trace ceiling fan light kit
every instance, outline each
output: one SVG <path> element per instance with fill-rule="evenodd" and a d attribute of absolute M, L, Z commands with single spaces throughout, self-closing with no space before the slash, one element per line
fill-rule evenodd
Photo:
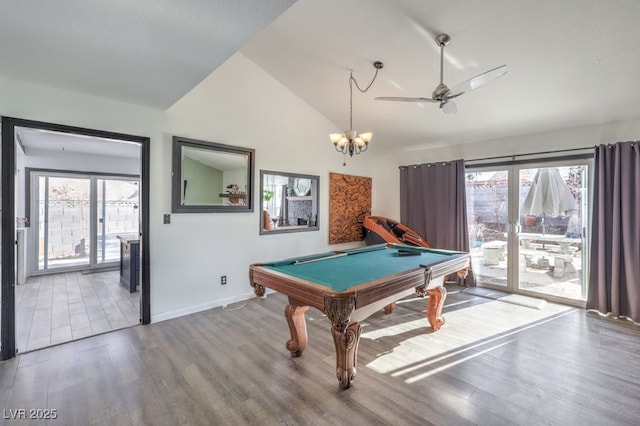
<path fill-rule="evenodd" d="M 359 133 L 353 127 L 352 121 L 353 99 L 353 84 L 362 93 L 364 93 L 371 87 L 377 76 L 379 70 L 383 68 L 384 64 L 380 61 L 377 61 L 372 64 L 376 70 L 374 76 L 369 84 L 365 89 L 361 89 L 353 76 L 352 71 L 349 78 L 350 100 L 350 110 L 349 129 L 341 133 L 331 133 L 329 136 L 331 141 L 338 152 L 342 153 L 345 158 L 348 153 L 352 158 L 354 154 L 359 154 L 367 150 L 369 143 L 373 136 L 372 132 Z M 342 165 L 347 165 L 345 160 Z"/>
<path fill-rule="evenodd" d="M 425 97 L 376 97 L 375 100 L 381 100 L 394 101 L 439 103 L 440 111 L 446 115 L 455 115 L 457 112 L 457 106 L 452 100 L 489 82 L 503 75 L 507 72 L 507 65 L 503 65 L 476 76 L 458 85 L 451 89 L 443 82 L 444 47 L 451 41 L 451 37 L 447 34 L 442 33 L 435 38 L 436 43 L 440 48 L 440 82 L 432 93 L 431 98 Z"/>

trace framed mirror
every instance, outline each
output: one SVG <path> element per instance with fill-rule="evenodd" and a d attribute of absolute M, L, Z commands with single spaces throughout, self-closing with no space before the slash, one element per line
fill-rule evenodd
<path fill-rule="evenodd" d="M 318 221 L 319 203 L 319 176 L 260 170 L 260 181 L 262 208 L 262 213 L 260 217 L 260 235 L 294 232 L 319 231 Z"/>
<path fill-rule="evenodd" d="M 253 192 L 254 162 L 255 150 L 251 149 L 190 139 L 174 136 L 172 150 L 172 213 L 240 212 L 253 212 Z"/>

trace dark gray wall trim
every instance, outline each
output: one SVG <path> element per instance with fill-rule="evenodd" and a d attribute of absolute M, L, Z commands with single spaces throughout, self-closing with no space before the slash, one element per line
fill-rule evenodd
<path fill-rule="evenodd" d="M 142 177 L 140 185 L 141 189 L 142 225 L 140 242 L 141 270 L 141 279 L 140 283 L 141 293 L 140 309 L 142 324 L 149 324 L 151 320 L 150 291 L 150 231 L 149 214 L 150 206 L 150 139 L 146 137 L 141 144 L 142 148 L 141 157 L 141 169 Z"/>
<path fill-rule="evenodd" d="M 0 337 L 1 346 L 0 355 L 0 360 L 6 360 L 14 357 L 16 349 L 15 337 L 15 269 L 9 265 L 15 265 L 15 210 L 14 205 L 15 199 L 14 195 L 15 181 L 15 157 L 14 122 L 6 117 L 2 117 L 2 145 L 1 176 L 3 190 L 1 198 L 2 202 L 2 217 L 1 221 L 2 237 L 1 247 L 2 263 L 1 284 L 2 300 L 0 311 L 1 318 Z"/>

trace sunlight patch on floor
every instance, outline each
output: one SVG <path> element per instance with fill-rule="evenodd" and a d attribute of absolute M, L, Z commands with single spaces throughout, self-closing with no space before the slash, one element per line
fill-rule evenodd
<path fill-rule="evenodd" d="M 362 338 L 376 341 L 387 349 L 366 366 L 379 373 L 402 376 L 418 370 L 420 378 L 425 374 L 424 369 L 441 371 L 444 365 L 452 366 L 476 354 L 507 343 L 499 340 L 515 334 L 528 326 L 535 326 L 547 318 L 552 321 L 558 314 L 573 312 L 575 308 L 558 304 L 548 303 L 540 310 L 498 301 L 492 301 L 445 313 L 444 316 L 446 321 L 440 330 L 434 333 L 425 318 L 404 322 L 380 329 L 363 332 Z"/>
<path fill-rule="evenodd" d="M 510 340 L 494 345 L 485 349 L 452 361 L 431 369 L 425 372 L 412 376 L 405 381 L 408 383 L 413 383 L 420 380 L 424 379 L 432 375 L 466 361 L 491 351 L 496 350 L 514 341 L 515 339 Z M 394 374 L 395 377 L 401 374 L 399 373 Z M 417 370 L 416 368 L 411 370 Z"/>

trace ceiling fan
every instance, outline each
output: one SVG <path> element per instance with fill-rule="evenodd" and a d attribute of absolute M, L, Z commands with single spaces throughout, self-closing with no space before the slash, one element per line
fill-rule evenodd
<path fill-rule="evenodd" d="M 435 40 L 440 49 L 440 83 L 433 92 L 431 98 L 423 97 L 375 97 L 376 100 L 398 101 L 411 102 L 422 102 L 439 103 L 441 111 L 446 115 L 455 115 L 457 111 L 457 107 L 452 100 L 493 80 L 503 75 L 507 72 L 507 65 L 503 65 L 476 76 L 458 85 L 451 89 L 443 82 L 443 63 L 444 47 L 452 40 L 448 34 L 439 34 Z"/>

